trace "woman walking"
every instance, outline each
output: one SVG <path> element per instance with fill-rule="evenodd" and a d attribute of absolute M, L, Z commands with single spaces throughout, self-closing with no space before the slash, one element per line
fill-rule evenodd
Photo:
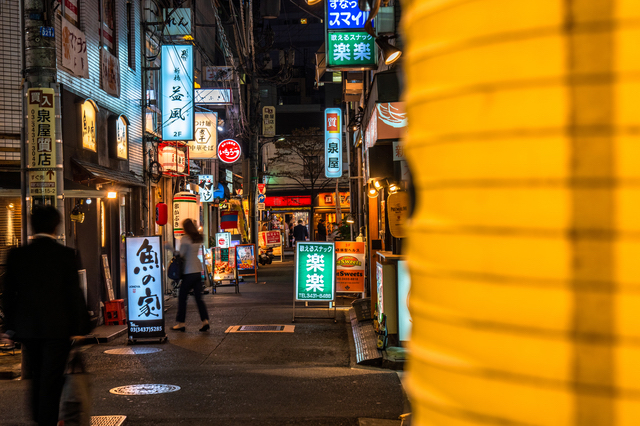
<path fill-rule="evenodd" d="M 178 252 L 183 258 L 184 266 L 184 270 L 181 284 L 179 288 L 178 301 L 178 309 L 176 319 L 177 324 L 171 328 L 177 331 L 185 331 L 186 308 L 188 293 L 193 289 L 194 294 L 200 317 L 202 322 L 202 326 L 199 331 L 204 332 L 210 329 L 208 312 L 202 297 L 203 290 L 201 276 L 202 265 L 198 257 L 198 250 L 204 239 L 191 219 L 185 219 L 182 224 L 185 234 L 181 240 L 180 248 Z"/>

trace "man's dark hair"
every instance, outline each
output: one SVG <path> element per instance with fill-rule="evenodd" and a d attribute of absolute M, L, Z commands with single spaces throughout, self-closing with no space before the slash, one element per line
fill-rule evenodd
<path fill-rule="evenodd" d="M 303 222 L 303 220 L 298 220 L 298 224 L 302 224 Z"/>
<path fill-rule="evenodd" d="M 55 234 L 57 228 L 61 221 L 61 217 L 59 211 L 51 205 L 35 205 L 32 209 L 30 218 L 33 234 L 38 234 L 42 233 L 47 234 Z"/>

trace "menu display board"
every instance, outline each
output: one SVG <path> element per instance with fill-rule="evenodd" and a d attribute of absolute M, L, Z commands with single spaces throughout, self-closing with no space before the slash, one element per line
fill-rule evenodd
<path fill-rule="evenodd" d="M 257 282 L 257 269 L 256 254 L 255 245 L 251 244 L 242 244 L 236 246 L 236 261 L 238 273 L 239 275 L 248 276 L 254 275 L 254 281 Z"/>
<path fill-rule="evenodd" d="M 335 241 L 336 259 L 336 292 L 351 292 L 364 293 L 365 264 L 365 246 L 364 242 L 343 241 Z"/>
<path fill-rule="evenodd" d="M 295 276 L 295 301 L 317 301 L 332 302 L 335 298 L 335 248 L 333 243 L 325 242 L 298 242 L 296 245 Z"/>
<path fill-rule="evenodd" d="M 231 280 L 235 279 L 236 257 L 236 247 L 225 248 L 215 247 L 214 279 L 216 281 L 227 280 Z"/>

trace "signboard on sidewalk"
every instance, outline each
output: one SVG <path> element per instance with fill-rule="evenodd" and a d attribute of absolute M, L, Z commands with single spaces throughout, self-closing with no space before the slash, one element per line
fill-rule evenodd
<path fill-rule="evenodd" d="M 126 257 L 127 296 L 128 302 L 128 331 L 129 339 L 150 338 L 162 338 L 166 336 L 164 326 L 162 287 L 162 245 L 160 236 L 143 236 L 141 237 L 127 237 L 125 241 Z"/>
<path fill-rule="evenodd" d="M 298 242 L 296 245 L 295 268 L 295 301 L 315 301 L 332 302 L 335 298 L 335 247 L 333 243 L 327 242 Z"/>
<path fill-rule="evenodd" d="M 238 273 L 239 275 L 254 276 L 254 280 L 257 284 L 257 265 L 255 251 L 255 244 L 240 244 L 236 246 L 236 261 Z"/>
<path fill-rule="evenodd" d="M 342 241 L 335 241 L 336 261 L 336 292 L 347 292 L 364 293 L 365 263 L 365 246 L 364 242 Z"/>
<path fill-rule="evenodd" d="M 282 243 L 281 232 L 277 230 L 273 231 L 265 231 L 259 232 L 259 247 L 279 247 Z"/>
<path fill-rule="evenodd" d="M 235 247 L 225 248 L 216 247 L 214 250 L 215 255 L 214 266 L 214 281 L 232 280 L 235 279 L 236 251 Z"/>

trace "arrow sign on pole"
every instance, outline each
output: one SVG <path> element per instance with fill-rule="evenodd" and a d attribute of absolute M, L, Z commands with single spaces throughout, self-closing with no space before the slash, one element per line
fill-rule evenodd
<path fill-rule="evenodd" d="M 50 180 L 51 180 L 55 174 L 56 173 L 52 170 L 48 170 L 46 173 L 46 176 L 47 174 Z"/>

